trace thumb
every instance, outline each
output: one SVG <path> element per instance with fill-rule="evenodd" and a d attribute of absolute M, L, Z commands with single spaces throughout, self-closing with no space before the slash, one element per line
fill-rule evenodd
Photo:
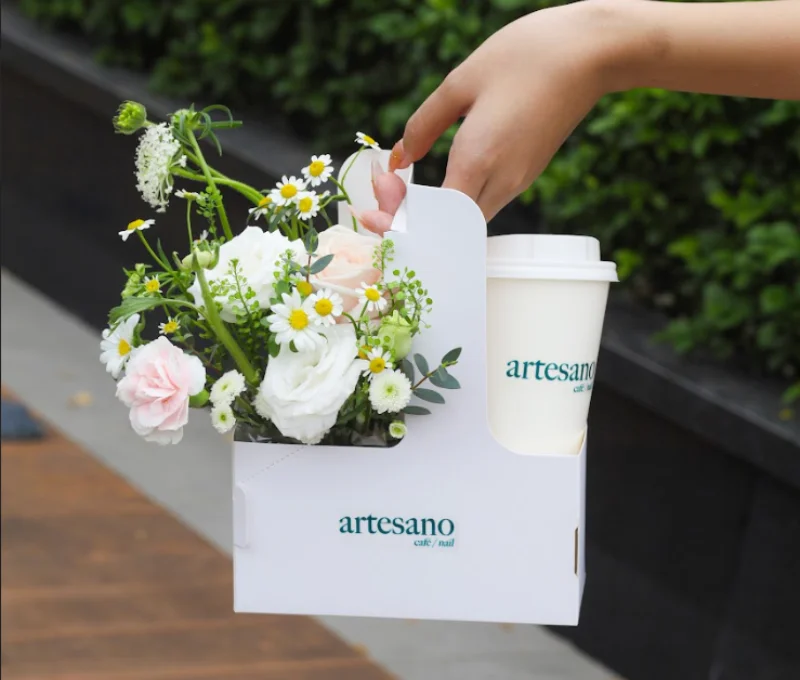
<path fill-rule="evenodd" d="M 455 69 L 422 104 L 407 122 L 402 140 L 395 144 L 389 162 L 389 170 L 403 169 L 422 158 L 428 152 L 435 141 L 454 123 L 468 111 L 472 101 L 471 94 L 458 69 Z"/>

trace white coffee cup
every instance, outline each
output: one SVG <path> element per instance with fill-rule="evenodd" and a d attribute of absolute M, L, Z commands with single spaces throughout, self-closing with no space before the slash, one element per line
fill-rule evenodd
<path fill-rule="evenodd" d="M 582 446 L 595 376 L 601 335 L 610 283 L 618 281 L 615 263 L 601 261 L 599 242 L 593 237 L 562 235 L 517 234 L 489 237 L 487 249 L 487 345 L 489 425 L 496 440 L 510 451 L 522 454 L 577 454 Z"/>

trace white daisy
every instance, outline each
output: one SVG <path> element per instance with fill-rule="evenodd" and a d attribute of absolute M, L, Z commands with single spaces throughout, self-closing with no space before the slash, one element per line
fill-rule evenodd
<path fill-rule="evenodd" d="M 368 135 L 362 132 L 357 132 L 355 142 L 365 147 L 371 148 L 377 150 L 381 150 L 379 145 L 375 139 Z"/>
<path fill-rule="evenodd" d="M 390 353 L 379 347 L 370 350 L 366 356 L 366 367 L 362 374 L 372 380 L 383 373 L 388 369 L 393 369 Z"/>
<path fill-rule="evenodd" d="M 171 317 L 169 317 L 167 322 L 160 323 L 159 328 L 160 334 L 166 335 L 176 333 L 179 329 L 181 324 Z"/>
<path fill-rule="evenodd" d="M 210 392 L 210 400 L 215 406 L 228 405 L 245 390 L 245 380 L 243 375 L 237 370 L 230 370 L 221 376 L 213 385 Z"/>
<path fill-rule="evenodd" d="M 123 231 L 118 232 L 124 242 L 126 241 L 132 233 L 150 228 L 155 222 L 155 220 L 146 220 L 138 219 L 129 223 L 126 229 Z"/>
<path fill-rule="evenodd" d="M 389 433 L 392 438 L 397 439 L 402 439 L 407 433 L 407 426 L 401 421 L 393 421 L 389 426 Z"/>
<path fill-rule="evenodd" d="M 305 220 L 311 219 L 317 215 L 319 210 L 319 196 L 314 192 L 308 191 L 304 191 L 298 194 L 296 204 L 299 218 Z"/>
<path fill-rule="evenodd" d="M 383 371 L 372 380 L 369 389 L 369 399 L 374 410 L 378 413 L 394 413 L 400 411 L 408 405 L 412 394 L 412 387 L 408 378 L 401 371 Z"/>
<path fill-rule="evenodd" d="M 272 314 L 266 318 L 270 324 L 269 330 L 276 334 L 276 342 L 281 345 L 292 343 L 299 352 L 312 349 L 326 340 L 318 331 L 319 326 L 313 323 L 311 319 L 311 307 L 307 297 L 304 302 L 296 290 L 289 294 L 282 294 L 283 303 L 272 305 Z"/>
<path fill-rule="evenodd" d="M 172 133 L 169 124 L 162 123 L 147 127 L 141 137 L 137 148 L 135 161 L 137 182 L 137 188 L 146 202 L 159 212 L 165 212 L 173 187 L 172 170 L 175 165 L 186 167 L 186 156 L 180 154 L 181 146 Z"/>
<path fill-rule="evenodd" d="M 315 187 L 327 181 L 333 173 L 334 169 L 331 163 L 331 157 L 327 154 L 317 156 L 312 156 L 310 164 L 301 170 L 303 175 L 311 186 Z"/>
<path fill-rule="evenodd" d="M 366 312 L 380 312 L 387 307 L 387 302 L 377 287 L 378 286 L 365 284 L 363 281 L 361 285 L 356 291 L 359 297 L 359 307 L 366 307 Z"/>
<path fill-rule="evenodd" d="M 130 356 L 133 349 L 133 337 L 135 328 L 140 318 L 140 314 L 134 314 L 114 328 L 105 329 L 102 334 L 100 360 L 114 379 L 118 378 Z"/>
<path fill-rule="evenodd" d="M 332 325 L 336 323 L 336 317 L 340 316 L 343 312 L 343 300 L 339 294 L 327 289 L 325 289 L 314 294 L 309 297 L 309 304 L 311 308 L 311 320 L 322 326 Z"/>
<path fill-rule="evenodd" d="M 275 189 L 272 190 L 269 196 L 274 203 L 279 206 L 284 206 L 295 202 L 299 193 L 305 190 L 305 183 L 293 176 L 289 177 L 283 176 L 282 181 L 278 182 Z"/>
<path fill-rule="evenodd" d="M 249 209 L 249 213 L 255 221 L 261 216 L 266 215 L 269 209 L 273 202 L 273 198 L 269 195 L 267 196 L 263 196 L 259 201 L 256 207 Z"/>
<path fill-rule="evenodd" d="M 236 422 L 233 412 L 229 404 L 224 403 L 215 405 L 212 409 L 210 413 L 213 427 L 219 432 L 223 434 L 228 432 L 235 426 Z"/>

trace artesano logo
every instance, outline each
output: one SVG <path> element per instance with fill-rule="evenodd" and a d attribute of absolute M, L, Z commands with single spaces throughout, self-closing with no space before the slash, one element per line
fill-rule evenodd
<path fill-rule="evenodd" d="M 553 382 L 590 382 L 587 386 L 580 385 L 575 387 L 574 391 L 579 392 L 591 389 L 595 373 L 595 362 L 585 363 L 560 363 L 537 360 L 533 361 L 511 360 L 506 363 L 506 377 L 514 379 L 531 380 Z"/>
<path fill-rule="evenodd" d="M 339 530 L 341 534 L 400 535 L 407 535 L 425 538 L 415 538 L 414 545 L 420 547 L 453 547 L 455 543 L 455 523 L 449 519 L 386 517 L 370 516 L 344 516 L 339 521 Z"/>

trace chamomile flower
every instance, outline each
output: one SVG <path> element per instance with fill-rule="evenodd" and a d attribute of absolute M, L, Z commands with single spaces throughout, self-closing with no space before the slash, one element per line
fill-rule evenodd
<path fill-rule="evenodd" d="M 136 231 L 146 230 L 155 224 L 155 220 L 148 220 L 136 219 L 128 224 L 125 230 L 118 232 L 124 242 Z"/>
<path fill-rule="evenodd" d="M 298 194 L 296 204 L 299 219 L 307 220 L 317 216 L 319 209 L 319 197 L 315 192 L 307 191 L 303 191 Z"/>
<path fill-rule="evenodd" d="M 100 360 L 114 379 L 118 378 L 130 356 L 133 349 L 133 341 L 134 332 L 140 318 L 140 314 L 134 314 L 113 328 L 105 329 L 102 334 Z"/>
<path fill-rule="evenodd" d="M 399 412 L 408 405 L 412 394 L 412 387 L 408 378 L 401 372 L 396 370 L 392 371 L 386 371 L 382 372 L 371 381 L 369 389 L 369 399 L 374 410 L 379 414 Z"/>
<path fill-rule="evenodd" d="M 249 213 L 255 221 L 261 216 L 266 215 L 270 207 L 273 203 L 273 199 L 271 195 L 261 197 L 256 207 L 249 209 Z"/>
<path fill-rule="evenodd" d="M 308 300 L 311 310 L 311 320 L 321 326 L 326 326 L 336 324 L 336 317 L 340 316 L 343 312 L 343 300 L 339 294 L 327 289 L 324 289 L 310 296 Z"/>
<path fill-rule="evenodd" d="M 181 146 L 174 136 L 168 123 L 148 126 L 141 136 L 136 152 L 135 164 L 138 190 L 146 202 L 159 212 L 165 212 L 173 187 L 172 170 L 175 166 L 186 167 L 186 155 L 180 154 Z"/>
<path fill-rule="evenodd" d="M 362 374 L 371 380 L 384 372 L 393 368 L 390 353 L 379 347 L 369 350 L 366 354 L 366 367 Z"/>
<path fill-rule="evenodd" d="M 327 181 L 333 173 L 333 168 L 330 155 L 326 154 L 318 156 L 312 156 L 310 164 L 301 170 L 303 175 L 311 186 L 315 187 Z"/>
<path fill-rule="evenodd" d="M 381 312 L 386 308 L 387 302 L 379 290 L 376 285 L 369 285 L 363 282 L 357 290 L 359 307 L 366 307 L 366 312 Z"/>
<path fill-rule="evenodd" d="M 299 193 L 305 190 L 305 184 L 302 180 L 298 179 L 293 176 L 289 177 L 283 176 L 282 180 L 276 184 L 276 188 L 272 190 L 269 196 L 277 206 L 284 206 L 296 202 Z"/>
<path fill-rule="evenodd" d="M 403 438 L 407 433 L 407 427 L 404 422 L 400 421 L 393 421 L 389 426 L 389 435 L 393 438 L 398 440 Z"/>
<path fill-rule="evenodd" d="M 276 334 L 276 342 L 280 345 L 285 345 L 293 342 L 296 349 L 301 352 L 306 350 L 310 350 L 325 341 L 324 337 L 318 333 L 319 326 L 312 321 L 311 316 L 312 310 L 308 298 L 304 301 L 296 290 L 289 294 L 283 293 L 282 298 L 283 302 L 272 306 L 272 314 L 266 318 L 270 324 L 269 330 Z"/>
<path fill-rule="evenodd" d="M 223 403 L 214 406 L 211 410 L 210 414 L 213 426 L 219 433 L 223 434 L 228 432 L 235 426 L 236 422 L 233 412 L 229 404 Z"/>
<path fill-rule="evenodd" d="M 159 324 L 159 328 L 160 334 L 166 335 L 173 334 L 179 330 L 180 326 L 179 322 L 171 317 L 169 317 L 167 321 Z"/>
<path fill-rule="evenodd" d="M 215 406 L 228 405 L 245 390 L 245 380 L 243 375 L 237 370 L 230 370 L 224 374 L 215 382 L 210 391 L 210 400 Z"/>
<path fill-rule="evenodd" d="M 375 139 L 368 135 L 362 132 L 357 132 L 355 142 L 365 147 L 371 148 L 377 150 L 381 150 L 379 145 Z"/>
<path fill-rule="evenodd" d="M 150 277 L 146 277 L 144 281 L 144 288 L 147 293 L 155 294 L 160 292 L 161 284 L 159 280 L 157 275 Z"/>

